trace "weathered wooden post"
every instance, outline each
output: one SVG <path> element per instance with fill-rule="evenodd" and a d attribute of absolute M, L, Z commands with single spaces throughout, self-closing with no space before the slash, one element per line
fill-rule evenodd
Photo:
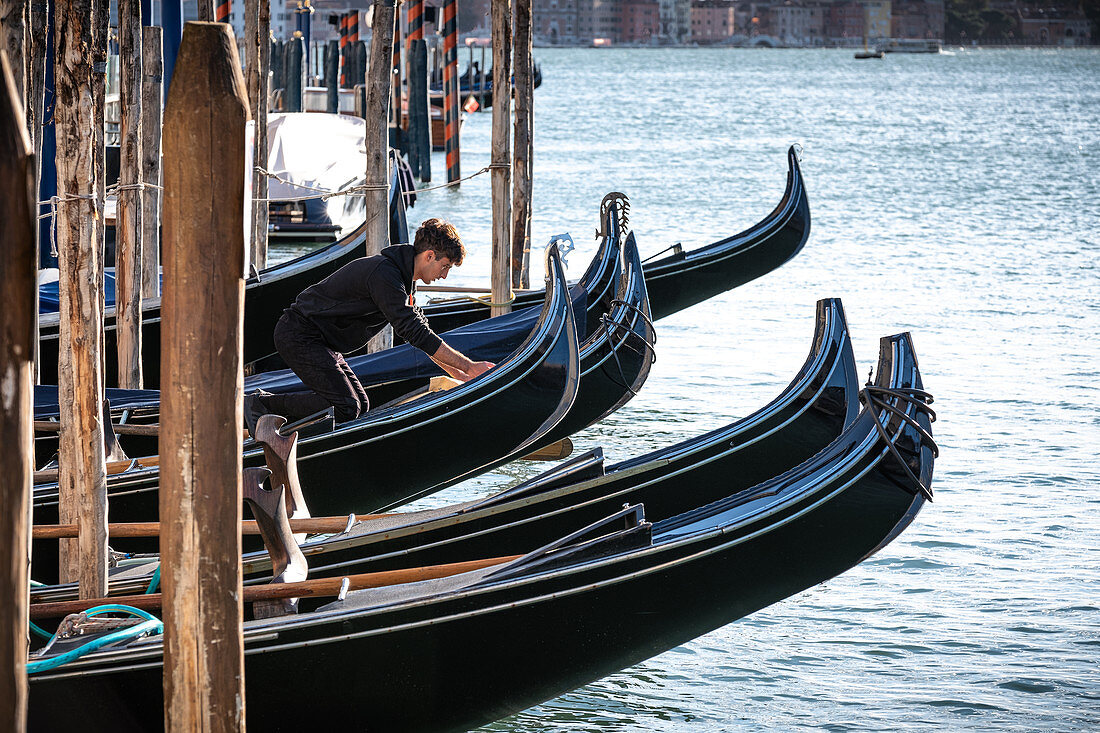
<path fill-rule="evenodd" d="M 215 21 L 221 23 L 229 23 L 232 9 L 232 0 L 216 0 L 215 5 Z"/>
<path fill-rule="evenodd" d="M 492 261 L 491 284 L 492 301 L 491 316 L 497 316 L 511 311 L 511 260 L 512 236 L 510 174 L 512 165 L 510 147 L 512 24 L 511 0 L 492 0 L 493 90 L 491 175 L 492 203 Z"/>
<path fill-rule="evenodd" d="M 461 177 L 460 165 L 459 130 L 460 126 L 459 107 L 459 83 L 457 67 L 457 0 L 445 0 L 443 7 L 443 57 L 444 125 L 444 143 L 448 183 L 456 183 Z"/>
<path fill-rule="evenodd" d="M 160 26 L 145 26 L 142 30 L 142 63 L 143 67 L 142 86 L 142 179 L 146 185 L 142 193 L 143 208 L 142 213 L 142 298 L 158 297 L 160 293 L 159 267 L 160 263 L 161 149 L 163 90 L 163 52 L 162 48 L 163 30 Z"/>
<path fill-rule="evenodd" d="M 49 34 L 47 32 L 48 8 L 44 3 L 32 2 L 28 8 L 28 65 L 25 70 L 27 79 L 26 120 L 33 147 L 34 189 L 36 195 L 40 191 L 41 179 L 43 135 L 42 124 L 45 92 L 46 60 Z M 40 383 L 38 324 L 37 312 L 38 303 L 36 294 L 35 310 L 34 364 L 33 371 L 35 385 Z M 42 226 L 35 226 L 36 253 L 41 251 L 41 245 L 39 238 Z"/>
<path fill-rule="evenodd" d="M 55 226 L 59 265 L 60 310 L 58 384 L 61 425 L 59 445 L 59 521 L 80 524 L 80 538 L 61 542 L 61 580 L 79 580 L 81 597 L 100 597 L 106 593 L 107 557 L 107 518 L 104 437 L 102 423 L 102 341 L 101 298 L 102 268 L 101 253 L 95 239 L 95 222 L 103 213 L 96 208 L 92 142 L 89 133 L 93 126 L 92 57 L 86 52 L 92 43 L 92 0 L 58 0 L 55 15 L 55 122 L 57 153 L 57 203 Z"/>
<path fill-rule="evenodd" d="M 234 41 L 226 25 L 187 22 L 165 111 L 164 146 L 164 279 L 161 378 L 162 393 L 160 518 L 165 620 L 164 686 L 166 731 L 244 731 L 241 546 L 242 354 L 245 242 L 244 228 L 247 95 Z"/>
<path fill-rule="evenodd" d="M 27 681 L 25 667 L 28 652 L 29 552 L 31 477 L 33 470 L 32 394 L 36 304 L 36 269 L 33 154 L 22 111 L 22 95 L 12 76 L 6 52 L 0 51 L 0 189 L 6 193 L 0 199 L 0 219 L 4 224 L 4 256 L 0 258 L 0 365 L 0 442 L 5 448 L 4 470 L 0 472 L 0 531 L 6 547 L 0 570 L 0 627 L 0 720 L 7 720 L 8 730 L 19 733 L 26 730 Z"/>
<path fill-rule="evenodd" d="M 116 224 L 115 287 L 118 386 L 122 388 L 139 389 L 143 386 L 141 354 L 141 315 L 143 250 L 142 125 L 142 33 L 140 0 L 118 0 L 118 17 L 121 121 L 120 128 L 120 170 Z"/>
<path fill-rule="evenodd" d="M 0 49 L 6 49 L 11 72 L 20 106 L 23 105 L 27 93 L 26 72 L 29 48 L 27 43 L 29 0 L 0 0 Z"/>
<path fill-rule="evenodd" d="M 269 81 L 267 71 L 271 64 L 270 3 L 265 0 L 246 0 L 246 79 L 249 91 L 249 100 L 255 126 L 253 154 L 254 168 L 252 175 L 253 202 L 250 245 L 250 262 L 258 271 L 266 268 L 268 245 L 268 178 L 255 167 L 267 168 L 267 116 L 269 96 Z"/>
<path fill-rule="evenodd" d="M 526 288 L 530 286 L 529 275 L 530 233 L 532 208 L 533 134 L 532 0 L 515 0 L 515 114 L 513 163 L 511 277 L 512 288 Z"/>
<path fill-rule="evenodd" d="M 196 0 L 198 18 L 200 22 L 213 22 L 215 19 L 215 7 L 214 0 Z"/>
<path fill-rule="evenodd" d="M 106 228 L 105 212 L 107 193 L 105 118 L 110 36 L 110 1 L 93 0 L 92 9 L 92 62 L 93 125 L 91 130 L 92 142 L 93 167 L 95 178 L 96 202 L 95 208 L 99 214 L 95 223 L 95 245 L 99 252 L 101 267 L 107 267 Z M 107 363 L 106 346 L 101 346 L 101 361 L 104 380 L 110 367 Z M 100 288 L 100 322 L 105 321 L 105 292 Z M 116 245 L 117 241 L 117 219 L 116 215 Z"/>
<path fill-rule="evenodd" d="M 388 130 L 387 109 L 389 101 L 395 8 L 395 0 L 374 0 L 366 99 L 364 107 L 366 162 L 364 189 L 366 230 L 366 255 L 376 254 L 389 244 L 389 219 Z M 392 328 L 386 327 L 368 343 L 368 354 L 388 348 L 392 345 Z"/>

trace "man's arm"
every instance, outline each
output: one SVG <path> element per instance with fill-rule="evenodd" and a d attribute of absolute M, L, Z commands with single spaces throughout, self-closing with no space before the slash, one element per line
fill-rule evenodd
<path fill-rule="evenodd" d="M 474 378 L 494 367 L 493 363 L 485 361 L 474 362 L 442 341 L 434 353 L 430 354 L 430 358 L 454 378 L 464 382 Z"/>

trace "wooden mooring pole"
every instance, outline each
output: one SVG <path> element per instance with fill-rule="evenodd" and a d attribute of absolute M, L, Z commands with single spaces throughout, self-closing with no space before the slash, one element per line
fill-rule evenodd
<path fill-rule="evenodd" d="M 43 135 L 42 123 L 44 103 L 48 36 L 47 32 L 48 8 L 44 0 L 35 0 L 29 5 L 28 38 L 27 48 L 28 62 L 26 69 L 27 82 L 26 111 L 27 126 L 33 144 L 34 191 L 36 200 L 40 188 Z M 38 300 L 36 295 L 35 310 L 34 365 L 33 370 L 35 385 L 40 383 L 38 323 Z M 39 238 L 41 227 L 36 225 L 35 232 L 36 253 L 40 251 L 41 245 Z M 36 254 L 36 262 L 40 261 L 40 256 Z"/>
<path fill-rule="evenodd" d="M 512 213 L 511 284 L 513 288 L 530 288 L 529 266 L 532 205 L 533 137 L 533 72 L 532 49 L 532 0 L 515 0 L 515 116 L 514 131 Z"/>
<path fill-rule="evenodd" d="M 79 581 L 81 598 L 103 596 L 107 585 L 107 510 L 104 436 L 102 422 L 102 351 L 101 284 L 103 280 L 101 253 L 96 237 L 96 222 L 103 216 L 96 204 L 93 147 L 89 131 L 93 129 L 92 58 L 87 51 L 92 45 L 92 0 L 58 0 L 54 18 L 55 36 L 55 120 L 58 205 L 54 225 L 59 264 L 60 323 L 59 334 L 58 389 L 61 420 L 59 447 L 59 519 L 65 523 L 77 522 L 82 526 L 79 539 L 60 543 L 60 577 L 63 582 Z"/>
<path fill-rule="evenodd" d="M 0 570 L 0 662 L 0 720 L 7 720 L 7 729 L 17 733 L 26 731 L 28 627 L 31 502 L 31 474 L 33 467 L 32 397 L 36 299 L 36 271 L 34 170 L 31 145 L 22 111 L 23 97 L 12 75 L 6 52 L 0 51 L 0 191 L 0 219 L 4 224 L 4 254 L 0 261 L 0 374 L 0 444 L 5 446 L 4 470 L 0 472 L 0 534 L 6 546 Z"/>
<path fill-rule="evenodd" d="M 106 130 L 105 125 L 110 35 L 110 0 L 92 0 L 92 77 L 93 119 L 91 132 L 93 167 L 95 178 L 96 211 L 100 213 L 95 222 L 95 243 L 102 268 L 107 267 L 106 228 L 105 214 L 107 197 L 106 190 L 107 175 L 106 168 Z M 114 366 L 107 363 L 107 348 L 101 344 L 100 353 L 103 379 Z M 99 305 L 101 323 L 105 322 L 106 303 L 105 288 L 101 287 Z"/>
<path fill-rule="evenodd" d="M 267 116 L 269 95 L 270 41 L 270 3 L 265 0 L 245 0 L 246 24 L 245 40 L 246 54 L 246 80 L 248 85 L 250 106 L 255 126 L 254 133 L 252 188 L 253 199 L 251 216 L 250 261 L 257 271 L 265 269 L 267 264 L 269 208 L 268 201 L 268 177 L 255 168 L 260 167 L 266 169 L 268 161 Z"/>
<path fill-rule="evenodd" d="M 245 242 L 244 207 L 246 124 L 250 117 L 247 94 L 234 40 L 225 24 L 187 22 L 165 111 L 164 148 L 164 277 L 161 378 L 162 399 L 160 516 L 162 524 L 162 579 L 165 597 L 164 697 L 166 731 L 244 731 L 241 544 L 242 356 Z"/>
<path fill-rule="evenodd" d="M 510 150 L 512 23 L 511 0 L 492 0 L 493 91 L 491 178 L 492 200 L 492 271 L 491 275 L 492 299 L 491 315 L 496 316 L 511 312 L 511 261 L 512 237 L 510 172 L 512 164 Z"/>
<path fill-rule="evenodd" d="M 29 62 L 28 26 L 29 0 L 0 0 L 0 49 L 7 49 L 8 60 L 19 103 L 21 107 L 26 99 L 27 87 L 26 68 Z"/>
<path fill-rule="evenodd" d="M 118 0 L 118 20 L 120 79 L 121 140 L 119 189 L 117 194 L 116 241 L 115 266 L 116 270 L 115 293 L 118 385 L 122 388 L 139 389 L 143 387 L 141 349 L 141 316 L 143 241 L 142 150 L 142 36 L 140 0 Z"/>
<path fill-rule="evenodd" d="M 443 7 L 443 68 L 444 118 L 444 144 L 448 183 L 455 183 L 461 178 L 460 161 L 460 147 L 459 86 L 457 48 L 457 0 L 445 0 Z"/>
<path fill-rule="evenodd" d="M 390 92 L 390 77 L 393 49 L 393 35 L 396 13 L 395 0 L 375 0 L 373 6 L 372 33 L 369 58 L 366 101 L 364 110 L 366 158 L 365 185 L 366 255 L 376 254 L 389 245 L 388 134 L 387 110 Z M 392 346 L 392 329 L 387 327 L 372 339 L 368 346 L 368 352 L 373 353 Z"/>
<path fill-rule="evenodd" d="M 163 90 L 163 29 L 158 26 L 145 26 L 142 30 L 142 63 L 143 67 L 142 84 L 142 179 L 146 185 L 142 193 L 143 208 L 142 213 L 142 298 L 158 297 L 160 293 L 159 267 L 160 263 L 161 149 Z"/>

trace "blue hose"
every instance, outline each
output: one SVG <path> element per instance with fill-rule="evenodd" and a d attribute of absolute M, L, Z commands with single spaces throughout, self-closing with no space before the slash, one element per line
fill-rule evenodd
<path fill-rule="evenodd" d="M 114 612 L 125 613 L 145 619 L 141 624 L 115 631 L 55 657 L 28 662 L 26 666 L 27 675 L 50 670 L 70 662 L 110 644 L 139 637 L 147 633 L 160 633 L 164 630 L 162 622 L 148 612 L 128 606 L 111 604 L 94 607 L 84 612 L 89 617 L 105 613 Z"/>
<path fill-rule="evenodd" d="M 154 572 L 151 580 L 145 594 L 154 594 L 159 586 L 161 574 L 161 565 L 158 564 Z"/>

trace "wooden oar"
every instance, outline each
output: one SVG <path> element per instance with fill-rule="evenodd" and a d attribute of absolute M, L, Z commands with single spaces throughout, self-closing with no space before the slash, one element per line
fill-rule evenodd
<path fill-rule="evenodd" d="M 139 424 L 123 423 L 111 423 L 114 433 L 121 435 L 131 435 L 151 437 L 159 436 L 160 427 L 158 423 Z M 36 432 L 59 432 L 61 422 L 49 420 L 36 420 L 32 423 Z M 246 429 L 242 429 L 242 436 L 246 440 L 250 437 Z"/>
<path fill-rule="evenodd" d="M 310 534 L 340 532 L 349 524 L 349 516 L 341 517 L 323 517 L 294 519 L 290 520 L 291 529 L 296 533 L 306 533 Z M 108 523 L 108 534 L 112 537 L 134 538 L 157 537 L 160 533 L 160 522 L 138 522 L 134 523 Z M 78 524 L 60 524 L 58 525 L 38 525 L 33 528 L 33 539 L 57 539 L 74 538 L 78 536 Z M 241 520 L 242 534 L 252 535 L 259 534 L 256 522 L 252 520 Z M 363 521 L 392 516 L 394 514 L 378 514 L 374 515 L 355 515 L 353 522 Z"/>
<path fill-rule="evenodd" d="M 491 287 L 473 287 L 451 286 L 436 286 L 420 285 L 416 288 L 418 292 L 445 292 L 468 293 L 487 293 L 491 292 Z M 522 293 L 535 292 L 531 289 L 514 289 L 515 293 L 520 294 Z"/>
<path fill-rule="evenodd" d="M 112 428 L 116 434 L 136 435 L 141 436 L 151 436 L 156 437 L 159 433 L 159 425 L 155 424 L 146 424 L 112 423 Z M 58 432 L 60 429 L 60 421 L 36 420 L 33 423 L 34 432 Z"/>
<path fill-rule="evenodd" d="M 132 469 L 147 468 L 159 466 L 159 456 L 150 456 L 131 460 L 115 461 L 109 461 L 106 465 L 108 475 L 120 474 Z M 58 480 L 58 468 L 52 468 L 33 472 L 33 483 L 39 483 Z"/>
<path fill-rule="evenodd" d="M 538 450 L 521 457 L 521 460 L 539 461 L 542 460 L 558 460 L 568 457 L 572 452 L 574 447 L 570 438 L 566 437 Z"/>
<path fill-rule="evenodd" d="M 345 576 L 349 582 L 348 590 L 357 590 L 401 584 L 445 577 L 501 564 L 517 559 L 522 555 L 511 556 L 416 568 L 386 571 Z M 30 619 L 54 618 L 81 612 L 96 605 L 109 604 L 122 604 L 149 611 L 161 608 L 161 593 L 85 599 L 30 604 Z M 247 586 L 243 588 L 245 602 L 250 602 L 292 597 L 323 597 L 340 595 L 344 577 L 332 577 L 297 582 L 258 586 Z"/>

